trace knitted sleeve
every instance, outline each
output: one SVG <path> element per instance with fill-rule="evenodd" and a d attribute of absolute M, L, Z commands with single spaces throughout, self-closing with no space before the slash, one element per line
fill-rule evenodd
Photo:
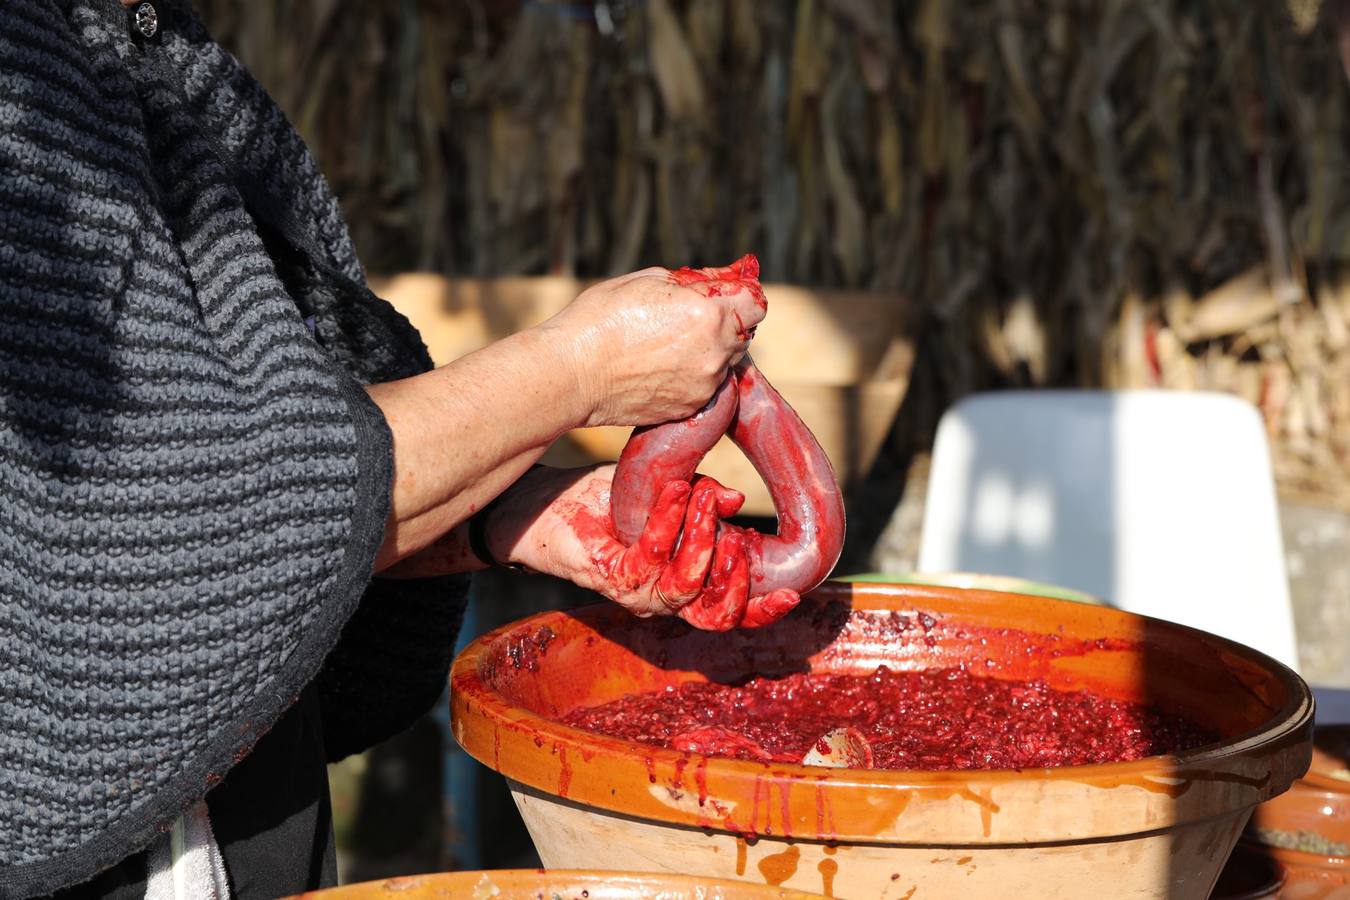
<path fill-rule="evenodd" d="M 249 72 L 210 38 L 198 20 L 185 10 L 176 23 L 175 39 L 164 47 L 192 113 L 233 170 L 234 180 L 262 238 L 277 274 L 324 350 L 364 384 L 406 377 L 431 369 L 432 362 L 413 326 L 387 303 L 369 291 L 339 207 L 317 165 L 286 118 Z M 411 726 L 445 691 L 456 636 L 467 599 L 468 577 L 454 576 L 440 579 L 373 581 L 318 677 L 326 751 L 333 760 L 361 751 Z"/>
<path fill-rule="evenodd" d="M 392 452 L 385 422 L 354 376 L 308 327 L 219 146 L 174 78 L 171 51 L 191 52 L 167 15 L 163 51 L 133 44 L 117 0 L 29 0 L 0 17 L 0 607 L 0 897 L 39 895 L 83 880 L 146 845 L 160 827 L 208 789 L 315 677 L 367 587 L 389 504 Z"/>

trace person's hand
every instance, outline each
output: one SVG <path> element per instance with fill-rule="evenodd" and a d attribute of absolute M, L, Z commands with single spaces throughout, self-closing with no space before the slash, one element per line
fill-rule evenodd
<path fill-rule="evenodd" d="M 745 551 L 745 532 L 724 524 L 719 538 L 719 520 L 737 513 L 744 496 L 703 475 L 692 484 L 672 481 L 663 491 L 638 542 L 627 548 L 616 539 L 609 516 L 612 465 L 580 470 L 536 469 L 524 476 L 495 509 L 487 525 L 487 540 L 494 557 L 567 579 L 619 603 L 638 616 L 679 614 L 700 628 L 719 630 L 770 622 L 795 606 L 798 598 L 793 592 L 776 592 L 763 598 L 750 598 L 748 562 Z"/>
<path fill-rule="evenodd" d="M 751 257 L 727 268 L 700 270 L 697 280 L 662 268 L 648 269 L 593 285 L 540 329 L 552 330 L 572 348 L 573 371 L 588 414 L 584 425 L 624 425 L 653 424 L 687 417 L 703 407 L 726 376 L 730 366 L 744 354 L 754 330 L 765 314 L 763 293 L 742 277 L 747 266 L 756 265 Z"/>

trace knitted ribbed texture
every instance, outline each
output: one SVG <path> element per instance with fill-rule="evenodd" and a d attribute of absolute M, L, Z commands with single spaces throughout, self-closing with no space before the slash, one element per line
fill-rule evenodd
<path fill-rule="evenodd" d="M 147 845 L 157 829 L 201 795 L 279 717 L 338 644 L 320 684 L 326 714 L 335 709 L 333 746 L 347 753 L 406 725 L 440 692 L 462 601 L 462 582 L 367 585 L 390 501 L 391 457 L 387 427 L 359 383 L 411 374 L 430 364 L 411 327 L 365 288 L 337 206 L 297 137 L 254 81 L 208 37 L 179 0 L 158 0 L 162 35 L 144 47 L 133 42 L 117 0 L 29 0 L 6 5 L 0 20 L 0 655 L 0 897 L 28 897 L 81 881 Z M 361 614 L 342 631 L 366 592 Z"/>

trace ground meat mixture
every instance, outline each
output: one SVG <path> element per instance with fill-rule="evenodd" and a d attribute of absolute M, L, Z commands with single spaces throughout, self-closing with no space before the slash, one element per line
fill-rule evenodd
<path fill-rule="evenodd" d="M 872 746 L 877 769 L 1019 769 L 1123 761 L 1185 750 L 1210 742 L 1217 737 L 1185 719 L 1091 693 L 1055 691 L 1042 683 L 976 677 L 961 669 L 893 671 L 882 665 L 872 675 L 796 674 L 778 678 L 755 678 L 738 685 L 691 682 L 650 694 L 632 695 L 603 705 L 574 711 L 562 719 L 566 725 L 650 745 L 709 755 L 797 763 L 823 733 L 847 725 L 860 729 Z"/>

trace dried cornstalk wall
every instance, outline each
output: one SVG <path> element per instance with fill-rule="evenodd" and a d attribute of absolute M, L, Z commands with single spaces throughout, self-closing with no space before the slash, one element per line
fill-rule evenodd
<path fill-rule="evenodd" d="M 596 276 L 650 264 L 715 263 L 754 249 L 771 279 L 903 291 L 921 319 L 919 362 L 903 427 L 925 436 L 945 403 L 973 389 L 1011 384 L 1209 387 L 1240 393 L 1264 407 L 1285 487 L 1345 498 L 1350 448 L 1350 290 L 1337 280 L 1350 249 L 1346 76 L 1318 0 L 1279 3 L 1230 0 L 925 0 L 891 4 L 873 0 L 606 0 L 578 3 L 478 0 L 211 0 L 200 5 L 218 36 L 258 72 L 312 143 L 347 207 L 367 263 L 374 270 L 426 268 L 469 274 L 557 272 Z"/>

